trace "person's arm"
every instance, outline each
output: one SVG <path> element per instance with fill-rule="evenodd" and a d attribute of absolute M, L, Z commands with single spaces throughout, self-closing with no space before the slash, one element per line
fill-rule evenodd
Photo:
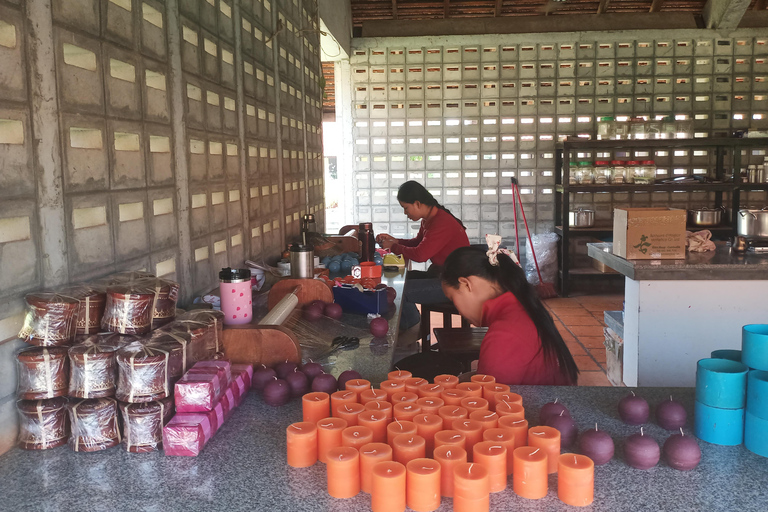
<path fill-rule="evenodd" d="M 428 232 L 425 230 L 420 230 L 421 240 L 415 247 L 407 246 L 400 243 L 395 243 L 390 250 L 397 254 L 401 254 L 410 260 L 418 262 L 425 262 L 430 259 L 442 249 L 448 241 L 448 237 L 445 233 L 445 229 L 441 226 L 434 226 Z"/>
<path fill-rule="evenodd" d="M 404 247 L 415 247 L 419 245 L 422 241 L 424 236 L 423 231 L 423 227 L 421 227 L 416 237 L 411 239 L 395 239 L 395 244 L 398 244 Z"/>

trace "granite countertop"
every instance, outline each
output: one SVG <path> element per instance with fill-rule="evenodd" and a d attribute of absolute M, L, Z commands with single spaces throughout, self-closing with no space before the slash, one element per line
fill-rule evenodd
<path fill-rule="evenodd" d="M 717 250 L 703 253 L 686 253 L 685 259 L 669 260 L 630 260 L 614 255 L 612 243 L 587 243 L 588 255 L 629 278 L 637 281 L 644 280 L 768 280 L 768 253 L 757 254 L 753 253 L 740 254 L 732 253 L 729 247 L 723 242 L 716 242 Z"/>
<path fill-rule="evenodd" d="M 266 510 L 277 512 L 323 511 L 346 512 L 370 511 L 370 496 L 362 493 L 351 499 L 335 500 L 326 493 L 326 471 L 322 463 L 303 469 L 289 468 L 285 461 L 285 427 L 302 418 L 299 399 L 278 409 L 266 405 L 252 392 L 197 458 L 167 457 L 161 453 L 129 454 L 120 447 L 96 453 L 75 453 L 64 447 L 42 452 L 26 452 L 15 448 L 0 457 L 0 496 L 5 510 L 140 511 Z M 513 390 L 523 396 L 528 420 L 535 426 L 540 406 L 557 398 L 569 408 L 580 429 L 593 428 L 596 421 L 616 442 L 616 458 L 595 470 L 595 502 L 586 511 L 679 511 L 724 510 L 744 512 L 764 510 L 768 494 L 768 460 L 751 453 L 742 446 L 730 447 L 716 446 L 700 441 L 703 462 L 691 472 L 676 471 L 663 462 L 648 471 L 635 470 L 622 462 L 622 439 L 640 429 L 626 426 L 617 418 L 616 405 L 627 389 L 611 388 L 524 386 Z M 550 475 L 548 496 L 540 500 L 521 499 L 510 488 L 491 495 L 491 511 L 554 511 L 577 510 L 557 500 L 557 475 Z M 692 432 L 694 389 L 683 388 L 641 388 L 635 391 L 648 400 L 652 408 L 671 394 L 687 406 L 689 417 L 687 433 Z M 671 433 L 649 423 L 644 431 L 662 444 Z M 443 497 L 440 512 L 452 511 L 452 500 Z"/>

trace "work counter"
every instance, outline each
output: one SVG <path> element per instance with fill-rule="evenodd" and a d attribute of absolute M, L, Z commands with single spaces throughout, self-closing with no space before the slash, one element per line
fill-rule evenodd
<path fill-rule="evenodd" d="M 370 496 L 362 493 L 348 500 L 332 499 L 326 492 L 325 467 L 321 463 L 299 470 L 286 465 L 285 428 L 302 417 L 299 399 L 279 408 L 268 407 L 257 394 L 251 393 L 199 456 L 194 458 L 168 457 L 161 452 L 132 454 L 119 447 L 96 453 L 75 453 L 64 447 L 42 452 L 26 452 L 15 448 L 0 457 L 0 498 L 3 510 L 122 511 L 198 511 L 211 510 L 295 512 L 306 511 L 356 512 L 370 510 Z M 672 469 L 663 461 L 649 471 L 636 470 L 623 463 L 622 444 L 624 438 L 640 429 L 624 425 L 618 418 L 616 405 L 627 389 L 596 387 L 522 387 L 512 389 L 523 396 L 528 421 L 536 426 L 539 407 L 557 398 L 569 408 L 581 431 L 597 424 L 614 438 L 617 454 L 609 464 L 595 468 L 595 503 L 583 510 L 604 511 L 677 511 L 724 510 L 744 512 L 764 510 L 768 494 L 768 460 L 751 453 L 742 446 L 728 447 L 711 445 L 701 441 L 702 462 L 694 471 L 683 472 Z M 491 510 L 557 511 L 574 509 L 557 500 L 557 475 L 550 475 L 548 496 L 540 500 L 525 500 L 510 489 L 491 495 Z M 671 395 L 689 409 L 687 434 L 693 431 L 693 389 L 643 388 L 635 391 L 649 401 L 651 408 Z M 643 431 L 662 445 L 671 433 L 649 423 Z M 452 511 L 452 500 L 443 497 L 440 511 Z"/>
<path fill-rule="evenodd" d="M 625 276 L 623 383 L 629 386 L 693 386 L 697 360 L 708 357 L 714 349 L 741 349 L 741 326 L 753 323 L 764 323 L 768 317 L 768 301 L 765 293 L 768 288 L 768 253 L 735 254 L 723 243 L 718 243 L 715 251 L 700 253 L 686 253 L 686 258 L 677 260 L 628 260 L 613 254 L 611 243 L 587 244 L 588 255 Z"/>

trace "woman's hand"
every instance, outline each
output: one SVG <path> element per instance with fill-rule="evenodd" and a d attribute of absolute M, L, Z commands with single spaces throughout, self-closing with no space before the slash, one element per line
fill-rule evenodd
<path fill-rule="evenodd" d="M 388 250 L 397 242 L 395 238 L 391 237 L 387 238 L 389 239 L 383 239 L 379 244 L 383 249 L 387 249 Z"/>
<path fill-rule="evenodd" d="M 380 234 L 376 236 L 376 242 L 380 244 L 380 245 L 385 248 L 389 248 L 388 247 L 384 247 L 383 243 L 387 241 L 390 241 L 395 242 L 396 240 L 394 237 L 386 233 L 380 233 Z"/>

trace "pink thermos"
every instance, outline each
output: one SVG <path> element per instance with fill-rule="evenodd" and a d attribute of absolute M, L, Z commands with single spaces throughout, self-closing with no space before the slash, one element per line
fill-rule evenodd
<path fill-rule="evenodd" d="M 220 282 L 221 309 L 224 314 L 224 324 L 229 325 L 243 324 L 251 322 L 252 316 L 251 275 L 250 270 L 246 269 L 233 269 L 228 267 L 221 270 L 219 274 Z"/>

